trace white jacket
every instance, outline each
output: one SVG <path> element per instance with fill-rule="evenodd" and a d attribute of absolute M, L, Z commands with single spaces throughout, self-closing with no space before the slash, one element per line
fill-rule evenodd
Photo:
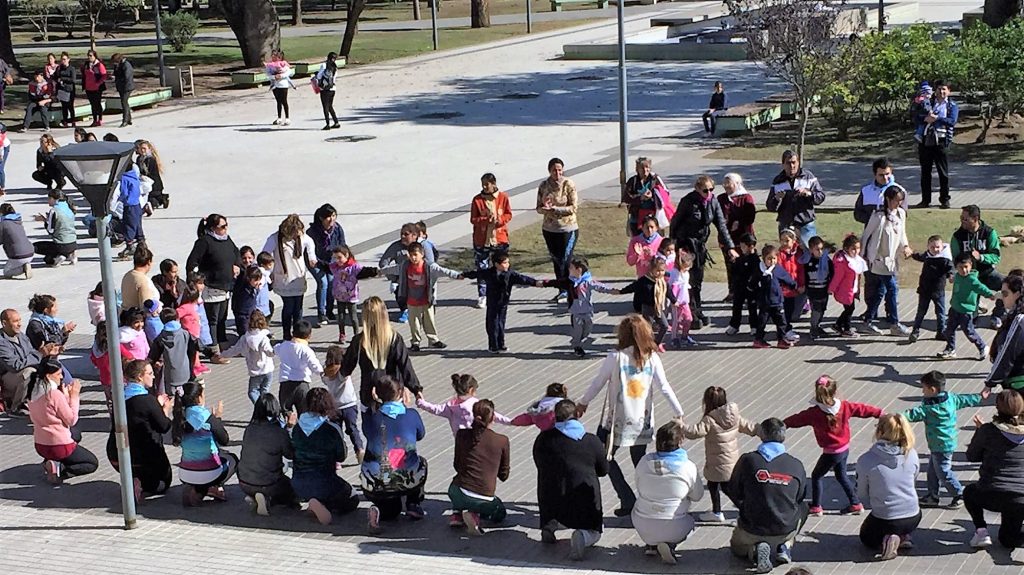
<path fill-rule="evenodd" d="M 312 238 L 302 233 L 300 251 L 297 258 L 294 249 L 294 240 L 284 241 L 283 248 L 283 258 L 278 252 L 278 235 L 276 231 L 267 240 L 262 250 L 269 253 L 275 258 L 275 264 L 271 274 L 273 291 L 281 297 L 298 296 L 304 295 L 306 288 L 306 279 L 307 269 L 316 266 L 315 247 Z"/>
<path fill-rule="evenodd" d="M 273 351 L 280 361 L 279 382 L 298 381 L 311 382 L 311 373 L 323 374 L 323 368 L 316 356 L 314 351 L 309 347 L 308 343 L 298 343 L 294 340 L 281 342 L 274 346 Z"/>
<path fill-rule="evenodd" d="M 694 463 L 690 459 L 674 469 L 658 458 L 657 453 L 649 453 L 641 461 L 635 470 L 637 490 L 637 499 L 633 511 L 634 516 L 649 519 L 691 521 L 689 514 L 690 503 L 699 501 L 703 497 L 704 491 L 702 480 Z"/>
<path fill-rule="evenodd" d="M 274 369 L 274 348 L 270 345 L 269 330 L 250 330 L 237 340 L 235 344 L 221 354 L 225 357 L 234 357 L 244 354 L 248 371 L 250 376 L 255 376 L 273 373 Z"/>

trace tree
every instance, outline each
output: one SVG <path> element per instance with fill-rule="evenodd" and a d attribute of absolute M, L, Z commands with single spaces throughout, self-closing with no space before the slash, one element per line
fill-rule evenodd
<path fill-rule="evenodd" d="M 96 33 L 101 16 L 104 10 L 110 8 L 115 0 L 78 0 L 81 8 L 86 15 L 89 21 L 89 31 L 90 49 L 96 51 Z"/>
<path fill-rule="evenodd" d="M 21 72 L 21 68 L 14 51 L 10 23 L 10 6 L 8 1 L 0 1 L 0 57 L 10 65 Z"/>
<path fill-rule="evenodd" d="M 479 28 L 490 27 L 489 7 L 488 0 L 471 0 L 471 28 Z"/>
<path fill-rule="evenodd" d="M 348 0 L 348 8 L 346 14 L 346 25 L 339 54 L 348 59 L 354 39 L 358 29 L 358 21 L 366 5 L 366 0 Z"/>
<path fill-rule="evenodd" d="M 72 39 L 74 30 L 77 24 L 77 20 L 80 13 L 81 6 L 76 0 L 59 2 L 57 6 L 57 11 L 61 17 L 61 25 L 65 32 L 68 39 Z"/>
<path fill-rule="evenodd" d="M 993 28 L 997 28 L 1002 26 L 1011 19 L 1024 15 L 1024 3 L 1020 0 L 985 0 L 982 21 L 989 26 Z"/>
<path fill-rule="evenodd" d="M 50 38 L 49 31 L 49 19 L 51 15 L 57 11 L 58 0 L 27 0 L 20 4 L 21 9 L 25 12 L 26 16 L 40 34 L 43 42 L 49 42 Z"/>
<path fill-rule="evenodd" d="M 280 48 L 280 26 L 277 12 L 271 0 L 212 0 L 210 4 L 222 13 L 236 37 L 240 46 L 244 62 L 247 67 L 256 67 L 269 57 L 271 52 Z"/>
<path fill-rule="evenodd" d="M 302 21 L 302 0 L 292 0 L 292 26 L 301 26 L 303 22 Z"/>
<path fill-rule="evenodd" d="M 984 24 L 975 25 L 964 33 L 961 55 L 965 68 L 959 89 L 963 92 L 977 92 L 982 94 L 989 105 L 982 108 L 983 127 L 975 143 L 984 143 L 993 120 L 998 116 L 1004 119 L 1009 115 L 1024 113 L 1024 20 L 1015 19 L 998 28 L 992 28 Z"/>

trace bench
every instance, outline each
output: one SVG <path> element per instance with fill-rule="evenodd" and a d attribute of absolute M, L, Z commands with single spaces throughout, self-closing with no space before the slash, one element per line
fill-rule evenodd
<path fill-rule="evenodd" d="M 762 126 L 769 125 L 774 121 L 781 118 L 781 104 L 775 103 L 754 103 L 732 107 L 716 116 L 715 135 L 729 136 L 752 133 Z"/>
<path fill-rule="evenodd" d="M 756 104 L 778 104 L 781 108 L 781 115 L 780 119 L 788 120 L 795 119 L 798 111 L 798 107 L 795 95 L 791 93 L 781 92 L 764 97 L 756 100 Z"/>
<path fill-rule="evenodd" d="M 74 117 L 76 120 L 80 119 L 91 118 L 92 113 L 90 103 L 83 98 L 76 98 L 76 104 L 73 110 Z M 59 102 L 55 102 L 53 106 L 48 110 L 50 126 L 60 125 L 62 119 L 62 110 Z M 38 113 L 33 116 L 33 123 L 40 125 Z M 101 102 L 101 107 L 106 108 L 105 102 Z"/>
<path fill-rule="evenodd" d="M 562 11 L 562 4 L 592 4 L 596 3 L 599 9 L 605 9 L 608 5 L 608 0 L 550 0 L 551 8 L 551 12 L 558 12 Z"/>
<path fill-rule="evenodd" d="M 138 91 L 132 93 L 128 100 L 129 106 L 133 109 L 153 106 L 172 97 L 172 90 L 169 86 L 152 90 Z M 120 97 L 113 96 L 105 98 L 105 107 L 107 111 L 114 112 L 121 112 L 121 102 Z"/>
<path fill-rule="evenodd" d="M 267 74 L 265 68 L 259 67 L 235 71 L 231 73 L 231 85 L 240 86 L 253 87 L 269 83 L 270 79 Z M 293 78 L 298 77 L 306 77 L 314 75 L 318 70 L 324 60 L 318 59 L 316 60 L 311 60 L 292 62 L 291 65 L 294 72 Z M 344 68 L 347 63 L 345 57 L 339 56 L 336 61 L 338 68 Z"/>

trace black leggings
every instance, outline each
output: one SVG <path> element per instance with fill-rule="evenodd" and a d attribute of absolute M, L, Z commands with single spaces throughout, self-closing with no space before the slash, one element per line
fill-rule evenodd
<path fill-rule="evenodd" d="M 1002 491 L 986 488 L 974 483 L 965 487 L 963 494 L 964 504 L 976 528 L 988 528 L 984 515 L 985 510 L 1001 513 L 1001 522 L 998 535 L 998 539 L 1003 546 L 1011 549 L 1024 546 L 1024 536 L 1022 536 L 1022 524 L 1024 524 L 1024 495 L 1018 493 Z"/>
<path fill-rule="evenodd" d="M 878 518 L 873 514 L 869 514 L 861 525 L 859 536 L 862 543 L 867 547 L 874 549 L 880 548 L 885 537 L 889 535 L 896 535 L 901 537 L 909 535 L 918 527 L 922 518 L 920 510 L 915 516 L 904 518 L 888 520 Z"/>
<path fill-rule="evenodd" d="M 279 120 L 282 115 L 282 110 L 283 110 L 285 118 L 290 118 L 288 100 L 288 88 L 274 88 L 273 91 L 277 106 L 277 116 Z"/>
<path fill-rule="evenodd" d="M 619 446 L 614 446 L 612 450 L 613 459 L 609 460 L 609 467 L 608 476 L 620 501 L 620 508 L 631 511 L 636 501 L 636 496 L 629 483 L 625 478 L 621 468 L 614 457 L 618 450 Z M 633 445 L 628 448 L 631 461 L 635 469 L 646 453 L 647 445 Z M 612 440 L 609 436 L 609 430 L 599 425 L 597 432 L 598 439 L 605 443 Z"/>
<path fill-rule="evenodd" d="M 44 262 L 48 265 L 53 265 L 57 256 L 69 257 L 77 251 L 77 243 L 61 244 L 51 240 L 36 241 L 33 245 L 35 253 L 44 257 Z"/>
<path fill-rule="evenodd" d="M 95 455 L 79 443 L 70 455 L 59 462 L 63 467 L 61 478 L 82 476 L 90 474 L 96 471 L 98 467 L 98 461 Z"/>
<path fill-rule="evenodd" d="M 728 486 L 728 482 L 724 482 L 708 481 L 707 485 L 712 504 L 712 511 L 715 513 L 721 513 L 722 509 L 721 500 L 721 494 L 724 493 L 728 496 L 727 490 Z"/>
<path fill-rule="evenodd" d="M 835 327 L 843 331 L 847 331 L 851 329 L 851 319 L 855 308 L 855 304 L 851 304 L 842 306 L 844 307 L 843 311 L 837 319 L 835 323 Z"/>
<path fill-rule="evenodd" d="M 213 346 L 219 348 L 220 344 L 227 342 L 227 317 L 230 301 L 226 300 L 221 302 L 204 302 L 204 306 L 207 316 L 211 336 L 214 340 Z"/>
<path fill-rule="evenodd" d="M 62 122 L 66 124 L 70 124 L 74 125 L 76 122 L 74 111 L 74 105 L 75 99 L 73 95 L 65 102 L 61 102 L 62 118 Z"/>
<path fill-rule="evenodd" d="M 424 500 L 425 496 L 423 486 L 414 489 L 402 492 L 378 493 L 364 493 L 367 499 L 380 510 L 380 520 L 394 520 L 401 514 L 403 497 L 405 501 L 405 506 L 407 509 L 410 505 L 419 504 Z"/>
<path fill-rule="evenodd" d="M 87 91 L 86 94 L 91 107 L 91 114 L 94 122 L 97 121 L 102 121 L 103 117 L 102 98 L 102 92 L 98 91 Z"/>
<path fill-rule="evenodd" d="M 568 277 L 568 270 L 569 264 L 572 259 L 574 251 L 578 238 L 579 229 L 565 232 L 555 232 L 542 230 L 542 234 L 548 251 L 552 261 L 555 275 L 557 279 L 564 279 Z"/>
<path fill-rule="evenodd" d="M 333 104 L 335 93 L 333 90 L 324 90 L 320 92 L 320 98 L 323 110 L 325 121 L 328 125 L 333 118 L 334 123 L 338 123 L 337 116 Z"/>

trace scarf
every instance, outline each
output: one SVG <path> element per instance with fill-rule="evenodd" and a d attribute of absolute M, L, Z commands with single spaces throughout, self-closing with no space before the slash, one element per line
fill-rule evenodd
<path fill-rule="evenodd" d="M 163 331 L 169 332 L 173 332 L 177 331 L 181 329 L 181 325 L 178 320 L 174 320 L 164 324 Z"/>
<path fill-rule="evenodd" d="M 396 401 L 383 403 L 380 408 L 380 412 L 384 415 L 392 419 L 396 419 L 397 417 L 406 414 L 407 409 L 404 403 Z"/>
<path fill-rule="evenodd" d="M 835 401 L 834 405 L 829 405 L 818 402 L 814 400 L 810 400 L 810 404 L 816 406 L 824 412 L 830 415 L 835 416 L 838 414 L 841 408 L 841 400 L 837 398 L 833 400 Z"/>
<path fill-rule="evenodd" d="M 65 323 L 64 321 L 42 313 L 32 312 L 30 320 L 37 320 L 44 324 L 45 328 L 63 331 Z"/>
<path fill-rule="evenodd" d="M 209 418 L 213 415 L 205 406 L 197 405 L 188 407 L 185 411 L 185 421 L 190 424 L 195 431 L 206 430 L 210 430 Z"/>
<path fill-rule="evenodd" d="M 763 456 L 768 463 L 780 455 L 786 453 L 785 446 L 779 442 L 764 442 L 757 448 L 757 452 Z"/>
<path fill-rule="evenodd" d="M 686 451 L 681 447 L 675 450 L 666 452 L 662 451 L 657 451 L 655 457 L 662 462 L 673 471 L 679 471 L 684 464 L 688 461 L 688 456 Z"/>
<path fill-rule="evenodd" d="M 229 238 L 227 234 L 217 234 L 211 230 L 207 230 L 206 234 L 217 240 L 224 241 L 228 240 Z"/>
<path fill-rule="evenodd" d="M 327 417 L 310 412 L 304 412 L 299 416 L 298 423 L 299 426 L 305 434 L 308 437 L 324 424 L 327 420 Z"/>
<path fill-rule="evenodd" d="M 64 217 L 74 219 L 74 213 L 67 201 L 58 201 L 53 207 L 54 212 L 60 212 Z"/>
<path fill-rule="evenodd" d="M 760 272 L 761 270 L 762 275 L 767 276 L 771 276 L 773 273 L 773 271 L 776 266 L 774 265 L 770 267 L 765 266 L 763 259 L 759 264 Z"/>
<path fill-rule="evenodd" d="M 21 221 L 21 214 L 14 212 L 16 213 L 5 214 L 0 219 L 8 221 Z"/>
<path fill-rule="evenodd" d="M 665 306 L 667 291 L 667 283 L 663 275 L 659 279 L 650 278 L 654 283 L 654 305 L 656 317 L 661 317 Z"/>
<path fill-rule="evenodd" d="M 581 276 L 577 278 L 572 276 L 571 275 L 569 279 L 573 282 L 573 287 L 576 288 L 583 284 L 589 283 L 593 277 L 589 271 L 585 271 Z"/>
<path fill-rule="evenodd" d="M 649 245 L 662 238 L 659 232 L 655 231 L 655 233 L 650 236 L 646 236 L 642 231 L 639 235 L 642 240 L 645 244 Z"/>
<path fill-rule="evenodd" d="M 125 401 L 131 398 L 149 394 L 148 390 L 141 384 L 137 382 L 126 382 L 124 389 Z"/>
<path fill-rule="evenodd" d="M 581 440 L 585 434 L 584 426 L 576 419 L 560 422 L 556 422 L 553 427 L 567 437 L 575 441 Z"/>

